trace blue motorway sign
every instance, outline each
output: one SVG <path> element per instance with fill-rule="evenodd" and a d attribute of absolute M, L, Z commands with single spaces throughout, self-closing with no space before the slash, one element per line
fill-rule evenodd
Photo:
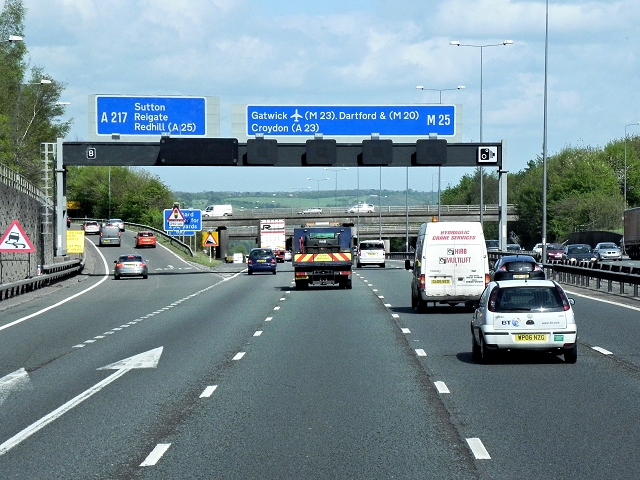
<path fill-rule="evenodd" d="M 251 105 L 247 106 L 247 135 L 252 136 L 261 134 L 265 136 L 313 136 L 318 133 L 327 136 L 369 136 L 376 133 L 385 136 L 427 136 L 434 133 L 441 137 L 455 136 L 456 114 L 456 105 L 437 105 L 366 106 L 263 106 Z"/>
<path fill-rule="evenodd" d="M 173 209 L 164 209 L 164 230 L 170 235 L 190 235 L 187 233 L 170 233 L 173 232 L 189 232 L 202 231 L 202 224 L 201 217 L 202 211 L 198 209 L 185 209 L 179 210 L 179 215 L 172 216 Z"/>
<path fill-rule="evenodd" d="M 152 97 L 110 96 L 96 95 L 96 122 L 98 135 L 159 135 L 167 133 L 173 136 L 181 135 L 190 136 L 206 136 L 206 110 L 204 97 Z"/>
<path fill-rule="evenodd" d="M 165 233 L 170 236 L 195 236 L 196 232 L 192 230 L 169 230 L 165 232 Z"/>

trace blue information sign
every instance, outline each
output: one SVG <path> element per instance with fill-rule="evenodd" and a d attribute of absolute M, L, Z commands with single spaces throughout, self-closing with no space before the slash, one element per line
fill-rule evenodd
<path fill-rule="evenodd" d="M 265 136 L 312 136 L 319 134 L 330 136 L 369 136 L 375 133 L 386 136 L 427 136 L 434 133 L 441 137 L 455 136 L 456 114 L 456 105 L 415 105 L 393 106 L 262 106 L 248 105 L 247 110 L 247 135 L 252 136 L 261 134 Z"/>
<path fill-rule="evenodd" d="M 179 210 L 176 215 L 171 215 L 176 211 L 173 209 L 164 209 L 164 230 L 170 235 L 191 235 L 188 233 L 171 233 L 174 232 L 189 232 L 202 231 L 202 226 L 201 217 L 202 211 L 198 209 L 189 209 Z"/>
<path fill-rule="evenodd" d="M 167 133 L 173 136 L 206 136 L 206 109 L 204 97 L 144 97 L 122 96 L 108 96 L 96 95 L 96 122 L 98 135 L 159 135 Z"/>

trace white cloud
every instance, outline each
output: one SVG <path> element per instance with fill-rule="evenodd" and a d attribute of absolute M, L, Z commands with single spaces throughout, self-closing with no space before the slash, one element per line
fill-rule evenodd
<path fill-rule="evenodd" d="M 96 93 L 204 95 L 220 96 L 222 109 L 222 134 L 230 134 L 230 107 L 231 103 L 312 104 L 378 104 L 438 102 L 438 92 L 415 91 L 416 84 L 435 89 L 466 85 L 466 90 L 442 92 L 443 101 L 464 104 L 463 141 L 479 140 L 480 52 L 473 48 L 449 46 L 451 39 L 478 45 L 513 39 L 515 44 L 483 50 L 483 134 L 486 139 L 507 139 L 512 170 L 522 168 L 540 152 L 543 108 L 545 4 L 543 0 L 398 0 L 391 2 L 378 0 L 293 2 L 281 0 L 108 0 L 24 0 L 27 11 L 25 39 L 33 65 L 43 66 L 54 78 L 67 84 L 64 100 L 73 102 L 68 111 L 75 120 L 71 138 L 87 138 L 87 96 Z M 556 0 L 550 2 L 549 35 L 549 146 L 551 153 L 581 138 L 588 144 L 602 144 L 624 134 L 624 124 L 640 120 L 637 79 L 640 75 L 640 11 L 635 0 L 604 1 Z"/>

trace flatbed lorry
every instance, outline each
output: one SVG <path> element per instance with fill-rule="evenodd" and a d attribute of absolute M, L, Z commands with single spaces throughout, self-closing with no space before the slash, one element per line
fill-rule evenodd
<path fill-rule="evenodd" d="M 352 234 L 352 228 L 348 226 L 315 226 L 294 228 L 293 235 L 293 246 L 292 265 L 294 269 L 295 284 L 297 289 L 306 289 L 311 285 L 331 285 L 346 289 L 352 289 L 353 250 L 355 243 L 355 239 Z"/>

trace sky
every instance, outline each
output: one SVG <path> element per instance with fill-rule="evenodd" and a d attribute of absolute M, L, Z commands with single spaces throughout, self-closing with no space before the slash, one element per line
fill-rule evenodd
<path fill-rule="evenodd" d="M 530 160 L 542 157 L 544 133 L 545 51 L 545 2 L 540 0 L 194 0 L 22 0 L 27 9 L 24 37 L 30 65 L 42 67 L 53 79 L 67 85 L 60 101 L 70 102 L 62 119 L 74 118 L 67 141 L 88 141 L 88 97 L 94 94 L 212 96 L 220 98 L 220 136 L 231 137 L 231 105 L 403 105 L 440 103 L 462 105 L 462 142 L 479 142 L 481 99 L 483 142 L 504 141 L 508 171 L 522 171 Z M 565 147 L 601 146 L 627 135 L 640 134 L 640 115 L 640 9 L 636 0 L 549 0 L 549 19 L 547 69 L 547 154 L 552 155 Z M 405 190 L 438 190 L 438 168 L 354 168 L 340 172 L 313 168 L 199 167 L 148 167 L 173 191 L 281 191 L 346 188 Z M 440 188 L 455 185 L 463 174 L 472 174 L 474 169 L 447 167 L 441 170 Z M 499 45 L 481 48 L 449 45 L 454 39 L 468 45 Z M 433 90 L 416 90 L 417 84 Z"/>

